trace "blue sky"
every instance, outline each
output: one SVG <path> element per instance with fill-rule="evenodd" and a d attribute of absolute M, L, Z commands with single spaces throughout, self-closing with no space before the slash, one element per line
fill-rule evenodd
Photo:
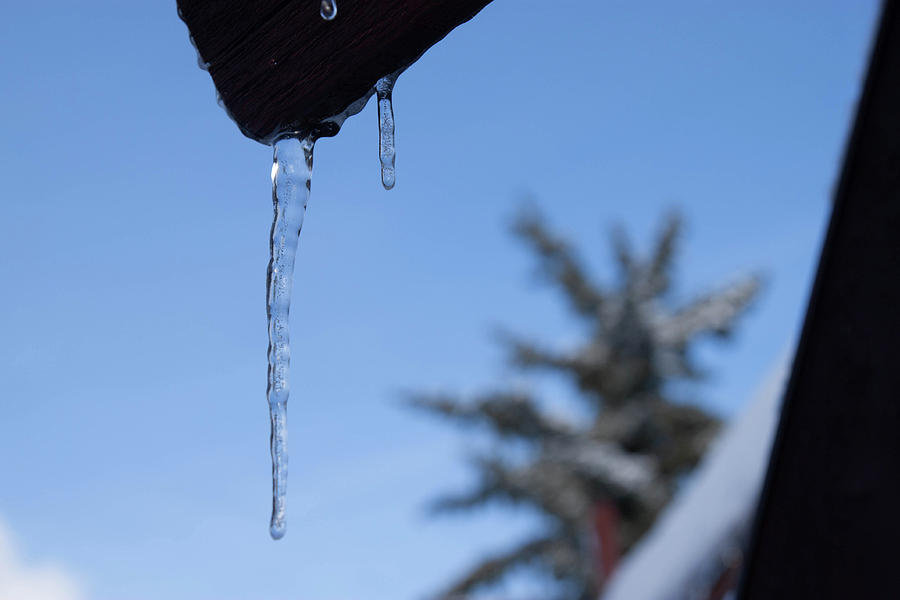
<path fill-rule="evenodd" d="M 732 416 L 797 331 L 848 127 L 856 102 L 877 7 L 876 2 L 758 2 L 734 7 L 717 2 L 497 0 L 408 69 L 395 87 L 398 187 L 387 193 L 380 187 L 374 103 L 317 147 L 312 197 L 298 256 L 292 328 L 294 362 L 290 414 L 291 471 L 287 537 L 276 544 L 268 538 L 269 468 L 265 380 L 265 278 L 270 220 L 270 149 L 244 138 L 218 107 L 210 77 L 200 70 L 173 2 L 9 3 L 0 20 L 0 198 L 0 517 L 17 541 L 18 560 L 58 562 L 92 600 L 387 599 L 422 597 L 486 550 L 503 547 L 527 530 L 528 516 L 489 511 L 481 517 L 429 520 L 422 507 L 433 493 L 465 484 L 466 441 L 458 432 L 398 407 L 402 390 L 433 389 L 467 392 L 502 384 L 529 385 L 563 407 L 572 393 L 561 381 L 524 381 L 507 367 L 489 332 L 498 324 L 563 345 L 580 333 L 553 292 L 536 283 L 531 258 L 507 233 L 507 224 L 524 197 L 532 196 L 558 230 L 571 237 L 600 277 L 610 273 L 605 232 L 622 222 L 644 248 L 665 209 L 680 206 L 689 221 L 678 272 L 684 297 L 750 269 L 764 271 L 770 284 L 733 345 L 706 344 L 699 353 L 714 375 L 695 395 L 720 414 Z"/>

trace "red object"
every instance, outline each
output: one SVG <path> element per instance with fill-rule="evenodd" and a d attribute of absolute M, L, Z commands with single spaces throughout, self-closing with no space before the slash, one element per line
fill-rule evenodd
<path fill-rule="evenodd" d="M 621 557 L 621 548 L 619 534 L 620 515 L 613 501 L 604 501 L 596 504 L 594 511 L 594 525 L 597 542 L 597 552 L 596 563 L 600 581 L 608 580 L 615 570 Z"/>
<path fill-rule="evenodd" d="M 723 600 L 728 592 L 732 590 L 736 587 L 741 570 L 742 564 L 742 557 L 738 556 L 729 564 L 725 568 L 710 590 L 707 600 Z"/>

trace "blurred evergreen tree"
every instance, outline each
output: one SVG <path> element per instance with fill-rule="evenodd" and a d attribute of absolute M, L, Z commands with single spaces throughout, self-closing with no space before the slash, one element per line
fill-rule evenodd
<path fill-rule="evenodd" d="M 438 596 L 444 599 L 464 599 L 500 580 L 515 568 L 530 568 L 550 575 L 557 582 L 558 600 L 595 600 L 618 552 L 627 552 L 650 527 L 682 479 L 696 465 L 721 425 L 717 418 L 699 407 L 673 400 L 670 383 L 702 377 L 690 350 L 705 335 L 727 337 L 760 288 L 760 278 L 751 275 L 677 306 L 671 297 L 672 264 L 682 223 L 678 215 L 668 217 L 648 258 L 637 257 L 620 229 L 611 236 L 618 274 L 614 287 L 602 286 L 592 280 L 568 243 L 547 229 L 536 211 L 527 211 L 515 221 L 514 231 L 537 255 L 542 274 L 561 289 L 573 312 L 586 323 L 589 337 L 576 348 L 561 352 L 507 333 L 501 337 L 516 367 L 525 370 L 544 369 L 562 374 L 577 385 L 591 415 L 582 422 L 569 422 L 548 414 L 530 393 L 504 391 L 487 393 L 468 400 L 447 395 L 419 394 L 410 399 L 412 405 L 465 425 L 481 426 L 520 452 L 503 452 L 501 447 L 472 461 L 479 480 L 469 491 L 439 498 L 434 506 L 436 512 L 468 510 L 495 501 L 531 506 L 543 516 L 543 527 L 530 540 L 481 561 Z M 613 515 L 614 535 L 598 535 L 600 510 Z"/>

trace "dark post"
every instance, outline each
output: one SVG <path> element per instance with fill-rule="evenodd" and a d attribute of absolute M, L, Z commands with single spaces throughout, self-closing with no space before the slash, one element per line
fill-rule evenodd
<path fill-rule="evenodd" d="M 900 598 L 900 339 L 900 3 L 889 0 L 883 4 L 880 26 L 835 198 L 832 215 L 788 388 L 739 595 L 743 600 Z"/>

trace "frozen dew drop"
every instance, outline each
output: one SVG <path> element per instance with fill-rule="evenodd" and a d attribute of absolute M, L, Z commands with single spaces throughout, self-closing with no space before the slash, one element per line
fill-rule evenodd
<path fill-rule="evenodd" d="M 381 174 L 383 186 L 387 191 L 395 186 L 395 156 L 394 129 L 394 118 L 392 106 L 392 91 L 396 81 L 396 74 L 381 77 L 376 84 L 376 90 L 378 106 L 379 136 L 379 154 L 381 165 Z"/>
<path fill-rule="evenodd" d="M 197 62 L 198 67 L 203 70 L 208 72 L 211 63 L 204 60 L 200 54 L 196 49 L 196 44 L 194 43 L 193 36 L 191 36 L 190 39 L 192 45 L 195 49 L 196 56 Z"/>
<path fill-rule="evenodd" d="M 320 7 L 320 15 L 324 20 L 331 21 L 336 17 L 337 13 L 337 7 L 336 0 L 321 0 Z"/>
<path fill-rule="evenodd" d="M 272 460 L 273 500 L 270 533 L 273 539 L 280 539 L 284 535 L 286 527 L 285 512 L 288 465 L 287 440 L 287 403 L 289 395 L 290 344 L 289 335 L 289 318 L 294 267 L 299 238 L 309 197 L 315 138 L 311 136 L 284 137 L 275 143 L 272 173 L 274 216 L 270 241 L 270 258 L 267 275 L 268 361 L 267 394 L 271 423 L 270 447 Z"/>

